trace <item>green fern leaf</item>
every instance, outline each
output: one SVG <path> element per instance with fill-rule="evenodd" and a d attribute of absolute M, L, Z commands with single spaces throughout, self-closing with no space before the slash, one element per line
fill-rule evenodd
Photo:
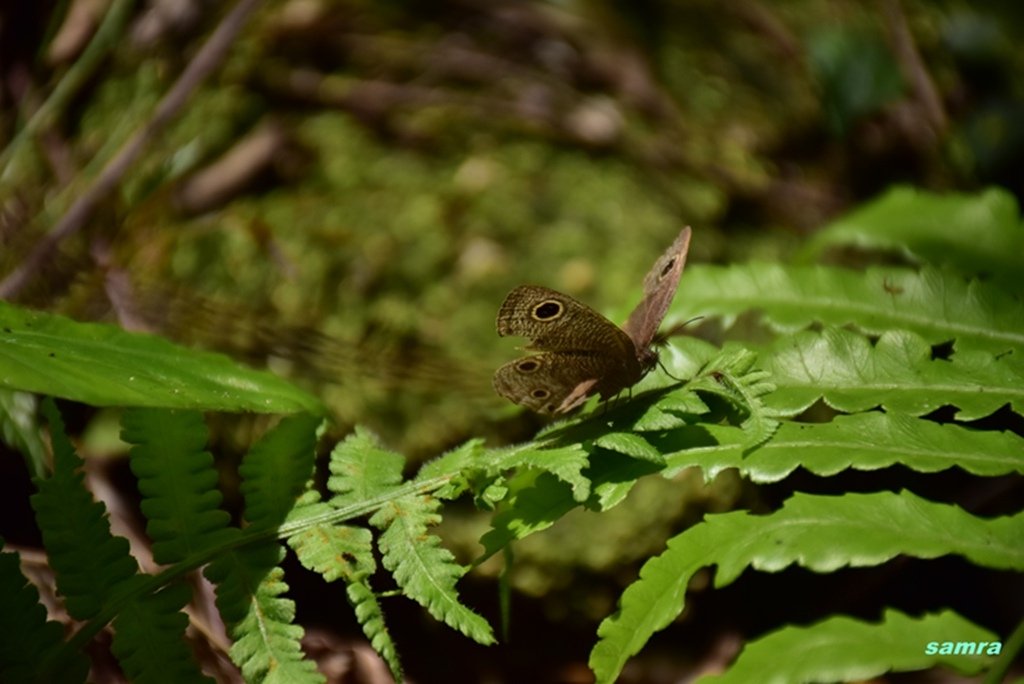
<path fill-rule="evenodd" d="M 1024 513 L 990 520 L 975 517 L 955 506 L 933 503 L 906 491 L 899 493 L 849 494 L 837 497 L 796 494 L 778 511 L 768 516 L 754 516 L 742 511 L 715 515 L 668 541 L 666 551 L 643 564 L 639 579 L 623 592 L 618 612 L 601 622 L 598 632 L 600 639 L 591 653 L 590 664 L 600 682 L 614 682 L 628 658 L 639 651 L 653 633 L 667 626 L 681 612 L 687 583 L 699 568 L 713 564 L 718 566 L 714 584 L 719 588 L 732 582 L 748 567 L 774 573 L 794 563 L 817 572 L 829 572 L 844 566 L 867 566 L 881 563 L 900 554 L 928 559 L 958 553 L 974 563 L 1000 569 L 1024 569 Z M 844 545 L 835 545 L 834 539 L 845 539 Z"/>
<path fill-rule="evenodd" d="M 0 633 L 3 637 L 0 641 L 0 681 L 45 684 L 49 681 L 81 682 L 85 680 L 90 665 L 80 652 L 70 652 L 68 660 L 52 669 L 48 679 L 41 678 L 41 664 L 57 654 L 62 644 L 64 630 L 62 624 L 47 620 L 46 609 L 39 603 L 39 595 L 35 587 L 25 579 L 20 570 L 18 553 L 0 551 Z"/>
<path fill-rule="evenodd" d="M 813 236 L 804 252 L 806 256 L 819 255 L 826 246 L 851 245 L 876 250 L 889 250 L 907 253 L 921 262 L 954 267 L 962 273 L 978 276 L 992 276 L 1005 286 L 1019 290 L 1021 282 L 1019 277 L 1020 255 L 1024 254 L 1024 239 L 1017 202 L 1012 194 L 1001 188 L 993 188 L 974 195 L 950 194 L 934 194 L 912 187 L 898 187 L 890 190 L 878 199 L 835 221 Z"/>
<path fill-rule="evenodd" d="M 478 459 L 485 451 L 485 441 L 481 438 L 476 438 L 467 441 L 463 444 L 424 464 L 417 474 L 417 480 L 427 479 L 449 475 L 454 475 L 470 469 L 475 466 Z"/>
<path fill-rule="evenodd" d="M 309 569 L 320 574 L 328 581 L 343 580 L 346 584 L 346 595 L 364 632 L 374 649 L 386 662 L 396 683 L 403 680 L 401 664 L 393 641 L 385 623 L 382 609 L 368 581 L 377 567 L 372 552 L 372 535 L 369 530 L 351 526 L 316 525 L 289 537 L 288 542 L 301 563 Z M 334 507 L 319 501 L 319 494 L 311 488 L 301 499 L 301 506 L 293 512 L 293 520 L 316 516 Z"/>
<path fill-rule="evenodd" d="M 216 546 L 236 530 L 227 527 L 231 516 L 218 508 L 221 501 L 212 455 L 203 449 L 208 436 L 202 414 L 175 410 L 133 409 L 125 412 L 122 421 L 122 440 L 132 444 L 130 463 L 143 498 L 141 508 L 147 519 L 147 531 L 153 542 L 153 556 L 158 563 L 171 564 Z"/>
<path fill-rule="evenodd" d="M 293 602 L 280 596 L 287 590 L 280 564 L 285 551 L 275 542 L 253 546 L 221 555 L 207 567 L 206 576 L 217 585 L 217 605 L 234 641 L 230 654 L 248 682 L 289 682 L 294 684 L 325 681 L 312 662 L 304 657 L 299 643 L 304 631 L 293 623 L 295 614 Z M 245 498 L 245 516 L 256 530 L 278 528 L 294 511 L 305 488 L 311 477 L 318 419 L 307 414 L 299 414 L 284 419 L 249 450 L 239 470 L 243 480 L 240 488 Z"/>
<path fill-rule="evenodd" d="M 753 368 L 758 356 L 754 352 L 741 348 L 727 348 L 707 365 L 688 385 L 688 389 L 699 392 L 705 392 L 723 397 L 748 415 L 741 426 L 746 436 L 746 447 L 752 449 L 770 439 L 778 426 L 778 421 L 767 412 L 763 398 L 775 390 L 775 385 L 769 381 L 769 372 Z"/>
<path fill-rule="evenodd" d="M 684 388 L 669 392 L 657 397 L 655 401 L 645 406 L 641 405 L 635 420 L 631 422 L 630 429 L 635 432 L 657 432 L 674 429 L 685 426 L 692 421 L 692 416 L 699 416 L 707 413 L 711 410 L 689 384 Z"/>
<path fill-rule="evenodd" d="M 330 503 L 337 507 L 374 498 L 396 487 L 401 483 L 404 459 L 401 455 L 383 448 L 378 439 L 367 430 L 357 427 L 354 433 L 336 446 L 331 455 L 329 464 L 331 475 L 327 482 L 328 489 L 336 495 Z"/>
<path fill-rule="evenodd" d="M 529 468 L 548 472 L 571 487 L 573 499 L 579 502 L 585 501 L 589 497 L 591 482 L 582 472 L 589 464 L 589 451 L 580 444 L 572 444 L 563 447 L 538 449 L 528 446 L 499 451 L 487 467 L 494 472 L 501 472 L 516 468 Z"/>
<path fill-rule="evenodd" d="M 761 309 L 769 322 L 781 331 L 790 332 L 818 323 L 837 326 L 853 324 L 871 335 L 897 329 L 914 331 L 932 345 L 955 339 L 957 350 L 975 349 L 998 354 L 1008 350 L 1024 348 L 1024 303 L 992 284 L 975 281 L 966 284 L 962 277 L 927 268 L 919 272 L 903 269 L 869 269 L 863 272 L 823 267 L 787 267 L 776 264 L 755 263 L 742 266 L 719 267 L 697 264 L 686 268 L 680 287 L 688 295 L 678 301 L 672 312 L 681 317 L 719 315 L 729 324 L 742 312 Z"/>
<path fill-rule="evenodd" d="M 990 664 L 992 657 L 979 654 L 959 655 L 927 655 L 925 648 L 929 642 L 953 641 L 991 644 L 999 639 L 995 635 L 975 625 L 951 610 L 914 619 L 895 610 L 887 610 L 881 622 L 876 624 L 841 616 L 833 617 L 807 627 L 786 627 L 747 644 L 734 664 L 724 674 L 699 678 L 699 684 L 744 684 L 748 682 L 843 682 L 871 680 L 887 672 L 915 671 L 941 665 L 952 668 L 965 675 L 978 674 Z"/>
<path fill-rule="evenodd" d="M 648 461 L 657 465 L 664 465 L 665 461 L 661 452 L 640 435 L 630 432 L 608 432 L 597 439 L 594 443 L 597 446 L 629 456 Z"/>
<path fill-rule="evenodd" d="M 111 597 L 137 574 L 137 562 L 130 556 L 127 540 L 112 535 L 103 504 L 94 501 L 84 484 L 84 478 L 78 470 L 82 463 L 65 435 L 61 417 L 50 399 L 43 403 L 43 411 L 50 425 L 54 457 L 54 471 L 51 477 L 38 481 L 38 492 L 30 498 L 51 564 L 55 572 L 58 588 L 65 598 L 68 611 L 75 619 L 84 620 L 94 617 Z"/>
<path fill-rule="evenodd" d="M 284 559 L 284 550 L 276 543 L 267 543 L 223 554 L 207 567 L 205 574 L 217 587 L 217 606 L 234 641 L 230 651 L 231 658 L 240 668 L 247 683 L 319 684 L 326 680 L 316 669 L 315 664 L 304 657 L 299 644 L 304 630 L 294 623 L 295 603 L 282 597 L 287 590 L 279 564 Z"/>
<path fill-rule="evenodd" d="M 1019 412 L 1024 410 L 1024 364 L 1013 355 L 998 358 L 986 353 L 956 353 L 950 361 L 932 360 L 929 346 L 917 335 L 903 331 L 893 331 L 883 334 L 874 347 L 863 337 L 848 330 L 829 328 L 820 333 L 805 332 L 780 340 L 765 361 L 779 390 L 766 397 L 767 404 L 782 415 L 796 415 L 821 397 L 832 407 L 845 412 L 860 412 L 880 405 L 890 411 L 921 415 L 947 404 L 958 406 L 958 419 L 971 420 L 986 416 L 1008 402 Z"/>
<path fill-rule="evenodd" d="M 396 648 L 384 621 L 383 612 L 376 596 L 366 581 L 357 581 L 347 584 L 346 591 L 349 603 L 353 606 L 357 619 L 375 651 L 380 655 L 388 666 L 394 680 L 401 683 L 404 679 L 400 662 Z"/>
<path fill-rule="evenodd" d="M 243 479 L 240 489 L 245 499 L 245 517 L 254 527 L 275 528 L 283 522 L 294 507 L 313 471 L 315 454 L 316 432 L 320 419 L 308 414 L 296 414 L 285 418 L 257 442 L 243 460 L 239 472 Z"/>
<path fill-rule="evenodd" d="M 372 552 L 372 533 L 364 528 L 340 525 L 334 526 L 316 525 L 288 538 L 289 545 L 295 552 L 302 565 L 321 575 L 328 581 L 343 579 L 346 583 L 366 579 L 376 570 L 376 564 Z"/>
<path fill-rule="evenodd" d="M 172 584 L 155 594 L 143 597 L 127 604 L 114 621 L 115 629 L 112 650 L 132 684 L 185 684 L 191 682 L 212 682 L 213 680 L 202 675 L 189 647 L 183 639 L 189 619 L 181 610 L 189 601 L 191 594 L 188 584 Z"/>
<path fill-rule="evenodd" d="M 371 517 L 371 524 L 382 530 L 379 541 L 384 566 L 390 571 L 405 594 L 427 609 L 433 616 L 481 644 L 490 644 L 495 641 L 490 625 L 480 616 L 460 603 L 455 588 L 456 581 L 464 574 L 465 568 L 457 564 L 449 551 L 442 547 L 438 537 L 427 533 L 428 528 L 441 520 L 436 512 L 440 505 L 436 499 L 426 496 L 407 496 L 387 503 Z"/>
<path fill-rule="evenodd" d="M 593 464 L 589 472 L 593 480 L 594 495 L 586 502 L 587 508 L 598 511 L 607 511 L 621 503 L 642 477 L 661 471 L 663 467 L 653 462 L 630 458 L 623 458 L 620 454 L 613 452 L 602 452 L 593 459 Z M 659 451 L 665 452 L 673 450 L 666 447 L 666 439 L 675 444 L 678 435 L 685 432 L 685 428 L 669 433 L 657 442 Z"/>
<path fill-rule="evenodd" d="M 899 463 L 919 472 L 934 472 L 956 467 L 979 476 L 997 476 L 1015 472 L 1024 473 L 1024 439 L 1010 432 L 978 431 L 951 424 L 941 424 L 900 414 L 888 414 L 875 411 L 847 416 L 838 416 L 828 423 L 800 423 L 784 422 L 772 440 L 744 456 L 744 436 L 736 427 L 708 425 L 702 428 L 715 438 L 716 444 L 688 447 L 668 455 L 664 476 L 672 477 L 683 468 L 697 466 L 703 468 L 706 480 L 711 481 L 725 468 L 735 468 L 755 482 L 773 482 L 783 479 L 799 466 L 819 476 L 831 476 L 845 469 L 875 470 Z"/>
<path fill-rule="evenodd" d="M 385 623 L 382 609 L 368 581 L 376 567 L 372 552 L 372 535 L 368 529 L 346 526 L 317 526 L 289 538 L 289 543 L 304 566 L 320 574 L 328 581 L 342 579 L 346 584 L 347 597 L 364 632 L 372 646 L 388 665 L 395 681 L 402 681 L 402 671 L 396 648 Z"/>
<path fill-rule="evenodd" d="M 569 487 L 550 474 L 527 471 L 517 475 L 512 484 L 513 493 L 506 502 L 505 506 L 491 521 L 492 527 L 479 541 L 484 547 L 483 555 L 475 562 L 479 564 L 514 541 L 549 527 L 578 505 Z"/>

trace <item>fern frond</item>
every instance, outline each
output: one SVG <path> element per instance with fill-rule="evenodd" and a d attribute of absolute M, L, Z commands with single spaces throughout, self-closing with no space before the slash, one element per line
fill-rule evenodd
<path fill-rule="evenodd" d="M 801 682 L 846 682 L 871 680 L 887 672 L 914 671 L 942 665 L 956 670 L 964 675 L 978 674 L 991 662 L 991 657 L 983 654 L 928 654 L 925 649 L 929 642 L 957 641 L 989 644 L 998 640 L 997 636 L 951 611 L 925 615 L 915 619 L 890 608 L 879 623 L 870 623 L 843 616 L 832 617 L 807 627 L 785 627 L 747 644 L 733 665 L 724 674 L 699 678 L 699 684 L 743 684 L 756 681 Z"/>
<path fill-rule="evenodd" d="M 687 267 L 679 287 L 687 294 L 673 306 L 673 313 L 682 317 L 718 315 L 729 325 L 744 311 L 760 310 L 776 329 L 787 332 L 803 329 L 814 323 L 838 326 L 853 324 L 869 334 L 877 335 L 889 330 L 900 329 L 915 332 L 931 345 L 956 339 L 956 350 L 981 350 L 997 354 L 1011 349 L 1024 347 L 1024 331 L 1019 323 L 1024 317 L 1024 304 L 996 285 L 977 281 L 965 282 L 961 276 L 927 267 L 918 272 L 907 269 L 875 268 L 864 272 L 824 267 L 795 267 L 764 263 L 725 267 L 697 264 Z"/>
<path fill-rule="evenodd" d="M 469 488 L 468 480 L 479 475 L 486 475 L 486 468 L 480 463 L 482 455 L 486 453 L 483 439 L 477 438 L 469 441 L 424 464 L 417 473 L 415 480 L 420 482 L 431 479 L 445 477 L 450 478 L 445 485 L 434 491 L 434 496 L 443 499 L 455 499 Z"/>
<path fill-rule="evenodd" d="M 40 663 L 46 662 L 58 652 L 62 644 L 64 630 L 61 624 L 48 620 L 45 608 L 40 604 L 38 591 L 21 573 L 18 553 L 0 551 L 0 633 L 3 637 L 0 641 L 0 681 L 44 684 L 45 680 L 40 679 Z M 53 681 L 84 682 L 90 665 L 80 652 L 69 653 L 69 658 L 50 674 Z"/>
<path fill-rule="evenodd" d="M 142 496 L 141 509 L 147 520 L 147 531 L 153 543 L 153 556 L 158 563 L 171 564 L 216 546 L 237 530 L 228 527 L 230 516 L 218 507 L 221 501 L 212 455 L 204 449 L 207 437 L 206 423 L 200 413 L 174 410 L 131 409 L 124 413 L 122 420 L 122 439 L 132 445 L 130 464 Z"/>
<path fill-rule="evenodd" d="M 831 476 L 845 469 L 873 470 L 899 464 L 920 472 L 935 472 L 955 467 L 980 476 L 997 476 L 1015 472 L 1024 473 L 1024 439 L 1010 432 L 972 430 L 953 424 L 941 424 L 900 414 L 890 414 L 873 411 L 846 416 L 838 416 L 828 423 L 805 423 L 783 422 L 772 440 L 744 456 L 744 435 L 735 427 L 709 425 L 703 427 L 717 442 L 710 445 L 690 446 L 667 456 L 666 477 L 671 477 L 683 468 L 697 466 L 703 469 L 706 481 L 711 481 L 725 468 L 734 468 L 753 481 L 764 483 L 782 480 L 799 466 L 819 476 Z"/>
<path fill-rule="evenodd" d="M 38 492 L 30 498 L 49 558 L 56 575 L 58 589 L 64 596 L 69 614 L 80 620 L 86 620 L 97 614 L 106 602 L 137 574 L 138 565 L 130 555 L 127 539 L 112 535 L 104 506 L 94 500 L 85 486 L 83 476 L 79 471 L 81 461 L 66 437 L 60 415 L 52 401 L 48 399 L 43 403 L 43 411 L 50 425 L 54 457 L 54 473 L 48 478 L 38 481 Z"/>
<path fill-rule="evenodd" d="M 992 188 L 975 194 L 931 193 L 912 187 L 895 187 L 875 200 L 836 220 L 814 234 L 804 251 L 806 256 L 818 255 L 828 246 L 849 245 L 876 250 L 887 250 L 906 253 L 923 262 L 956 268 L 959 272 L 975 276 L 992 276 L 1002 285 L 1020 292 L 1021 280 L 1019 276 L 1020 255 L 1024 254 L 1024 232 L 1020 228 L 1021 217 L 1015 197 L 1003 188 Z"/>
<path fill-rule="evenodd" d="M 874 347 L 865 337 L 844 329 L 828 328 L 819 333 L 808 331 L 780 340 L 763 360 L 779 389 L 766 398 L 767 404 L 782 415 L 796 415 L 821 397 L 836 410 L 853 413 L 881 406 L 891 411 L 922 415 L 948 404 L 959 407 L 958 420 L 971 420 L 987 416 L 1008 402 L 1019 412 L 1024 412 L 1024 364 L 1012 354 L 998 358 L 986 353 L 956 353 L 950 361 L 932 360 L 930 347 L 920 336 L 904 331 L 891 331 L 882 335 Z"/>
<path fill-rule="evenodd" d="M 549 448 L 519 447 L 495 452 L 492 460 L 487 461 L 489 468 L 494 472 L 500 472 L 518 468 L 530 468 L 550 473 L 570 486 L 574 501 L 583 502 L 589 497 L 591 482 L 582 472 L 589 464 L 589 450 L 581 444 L 570 444 L 563 447 Z"/>
<path fill-rule="evenodd" d="M 325 681 L 313 662 L 305 658 L 300 646 L 303 628 L 294 624 L 295 610 L 294 602 L 282 597 L 287 590 L 279 563 L 284 559 L 284 549 L 275 542 L 249 547 L 221 555 L 207 567 L 205 574 L 217 587 L 217 606 L 234 641 L 229 656 L 240 668 L 246 681 L 250 683 L 286 682 L 296 684 L 321 683 Z"/>
<path fill-rule="evenodd" d="M 284 550 L 276 541 L 248 547 L 223 554 L 207 567 L 205 575 L 217 586 L 217 605 L 234 641 L 230 653 L 232 660 L 240 667 L 247 682 L 291 682 L 304 684 L 325 681 L 312 662 L 305 658 L 300 646 L 303 628 L 293 623 L 295 615 L 294 602 L 282 597 L 287 589 L 279 563 L 284 559 Z M 316 429 L 320 420 L 307 414 L 298 414 L 284 419 L 257 442 L 246 456 L 239 469 L 243 479 L 240 488 L 245 498 L 245 516 L 255 529 L 276 529 L 292 514 L 312 474 Z"/>
<path fill-rule="evenodd" d="M 402 669 L 397 650 L 385 623 L 382 609 L 369 583 L 369 579 L 377 567 L 373 554 L 372 533 L 364 528 L 341 525 L 316 525 L 289 537 L 287 541 L 301 563 L 309 569 L 320 574 L 328 581 L 343 580 L 346 584 L 346 595 L 364 632 L 374 649 L 386 662 L 394 680 L 399 683 L 403 680 Z M 320 502 L 318 492 L 310 488 L 300 500 L 300 506 L 292 513 L 295 519 L 315 516 L 332 509 L 331 505 Z"/>
<path fill-rule="evenodd" d="M 690 391 L 705 392 L 725 398 L 747 415 L 741 426 L 746 436 L 746 447 L 752 449 L 769 440 L 778 427 L 778 421 L 767 411 L 763 397 L 775 390 L 775 385 L 769 380 L 770 374 L 766 371 L 753 368 L 758 358 L 754 352 L 741 348 L 724 350 L 717 358 L 710 361 L 688 385 Z"/>
<path fill-rule="evenodd" d="M 491 522 L 492 527 L 480 540 L 485 552 L 475 562 L 479 564 L 514 541 L 549 527 L 579 504 L 572 495 L 570 488 L 550 474 L 528 471 L 515 476 L 513 492 L 502 510 L 494 516 Z"/>
<path fill-rule="evenodd" d="M 401 455 L 384 448 L 373 434 L 358 426 L 354 433 L 338 444 L 332 452 L 329 464 L 331 475 L 327 484 L 329 490 L 336 495 L 330 503 L 336 507 L 373 498 L 399 485 L 402 480 L 402 471 L 405 460 Z"/>
<path fill-rule="evenodd" d="M 590 662 L 599 682 L 613 682 L 628 658 L 640 650 L 653 633 L 667 626 L 682 610 L 686 587 L 693 574 L 702 566 L 716 564 L 715 587 L 722 587 L 732 582 L 748 567 L 774 573 L 794 563 L 817 572 L 829 572 L 844 566 L 867 566 L 881 563 L 900 554 L 930 559 L 954 552 L 979 565 L 1001 569 L 1024 569 L 1024 513 L 988 520 L 975 517 L 955 506 L 934 503 L 906 491 L 896 494 L 888 492 L 834 496 L 795 494 L 779 511 L 767 516 L 753 516 L 741 511 L 711 516 L 667 542 L 667 550 L 643 564 L 639 578 L 621 595 L 619 611 L 602 622 L 598 631 L 600 637 L 591 654 Z M 834 544 L 834 539 L 844 539 L 843 545 Z"/>
<path fill-rule="evenodd" d="M 397 682 L 402 682 L 404 678 L 399 657 L 393 641 L 385 623 L 382 609 L 376 596 L 366 580 L 350 582 L 346 587 L 346 593 L 349 603 L 353 606 L 356 617 L 376 653 L 385 661 L 393 678 Z"/>
<path fill-rule="evenodd" d="M 685 388 L 672 391 L 661 396 L 655 401 L 648 405 L 644 406 L 629 426 L 632 432 L 646 432 L 670 430 L 685 426 L 691 422 L 693 416 L 699 416 L 707 413 L 711 410 L 689 384 Z"/>
<path fill-rule="evenodd" d="M 188 617 L 181 610 L 189 601 L 191 593 L 187 584 L 171 584 L 155 594 L 149 595 L 127 604 L 114 621 L 115 632 L 111 650 L 118 659 L 132 684 L 186 684 L 190 682 L 214 682 L 209 677 L 203 676 L 184 638 Z"/>
<path fill-rule="evenodd" d="M 340 525 L 335 526 L 317 525 L 288 538 L 288 544 L 295 552 L 302 565 L 321 575 L 329 582 L 341 579 L 347 582 L 362 580 L 371 575 L 377 567 L 372 552 L 372 533 L 364 528 Z"/>
<path fill-rule="evenodd" d="M 383 558 L 383 564 L 390 571 L 405 594 L 427 609 L 433 616 L 481 644 L 490 644 L 495 641 L 490 625 L 480 616 L 459 602 L 455 585 L 466 569 L 456 563 L 451 553 L 442 546 L 438 537 L 427 532 L 428 528 L 440 521 L 438 500 L 428 496 L 409 496 L 387 502 L 371 519 L 371 524 L 382 531 L 378 542 Z"/>
<path fill-rule="evenodd" d="M 313 471 L 315 453 L 316 431 L 321 419 L 309 414 L 302 413 L 286 417 L 258 441 L 244 458 L 238 470 L 243 479 L 240 488 L 245 500 L 245 519 L 256 527 L 276 527 L 282 523 L 294 507 Z"/>
<path fill-rule="evenodd" d="M 622 454 L 650 462 L 657 465 L 664 465 L 664 455 L 641 435 L 631 432 L 608 432 L 595 440 L 594 445 Z"/>

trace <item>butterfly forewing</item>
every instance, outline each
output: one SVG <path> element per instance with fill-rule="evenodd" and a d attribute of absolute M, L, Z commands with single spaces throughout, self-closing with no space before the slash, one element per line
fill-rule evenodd
<path fill-rule="evenodd" d="M 686 261 L 692 229 L 685 227 L 672 244 L 655 263 L 644 279 L 643 298 L 631 313 L 623 327 L 624 331 L 632 341 L 641 360 L 645 357 L 658 331 L 660 325 L 674 297 Z"/>
<path fill-rule="evenodd" d="M 530 339 L 530 350 L 565 352 L 593 352 L 616 355 L 633 353 L 633 344 L 627 335 L 609 320 L 588 306 L 568 296 L 548 288 L 532 285 L 525 285 L 516 288 L 507 296 L 500 309 L 497 318 L 497 331 L 500 336 L 511 335 Z"/>

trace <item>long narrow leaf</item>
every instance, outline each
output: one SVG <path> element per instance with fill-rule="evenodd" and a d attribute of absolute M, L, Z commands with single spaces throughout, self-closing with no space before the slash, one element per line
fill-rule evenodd
<path fill-rule="evenodd" d="M 222 355 L 185 348 L 155 336 L 130 333 L 110 325 L 78 322 L 56 315 L 20 309 L 8 303 L 0 303 L 0 387 L 66 398 L 96 406 L 139 406 L 275 413 L 291 413 L 299 411 L 322 412 L 322 406 L 316 398 L 271 374 L 247 368 Z"/>
<path fill-rule="evenodd" d="M 1024 413 L 1024 364 L 1013 355 L 998 357 L 982 352 L 955 354 L 951 360 L 932 360 L 929 346 L 917 335 L 902 331 L 885 332 L 874 346 L 864 337 L 848 330 L 829 328 L 820 333 L 807 331 L 779 341 L 763 361 L 779 389 L 766 398 L 766 404 L 782 415 L 795 415 L 821 397 L 838 411 L 855 412 L 881 406 L 891 410 L 921 416 L 947 404 L 960 408 L 957 416 L 961 421 L 985 417 L 1007 403 Z"/>
<path fill-rule="evenodd" d="M 193 682 L 213 682 L 201 674 L 198 664 L 184 640 L 188 618 L 181 610 L 189 600 L 191 593 L 187 584 L 172 584 L 154 595 L 147 596 L 128 604 L 115 620 L 115 630 L 112 648 L 132 684 L 187 684 Z"/>
<path fill-rule="evenodd" d="M 907 492 L 883 493 L 837 496 L 794 495 L 779 511 L 762 517 L 739 512 L 707 516 L 706 521 L 669 540 L 666 551 L 646 562 L 638 578 L 622 595 L 618 612 L 601 622 L 598 632 L 600 639 L 591 653 L 590 664 L 600 682 L 614 682 L 628 658 L 637 653 L 652 635 L 669 624 L 682 611 L 686 587 L 693 574 L 704 565 L 718 565 L 714 584 L 719 588 L 732 582 L 748 567 L 774 573 L 794 563 L 818 572 L 829 572 L 845 566 L 873 566 L 901 554 L 931 559 L 954 552 L 977 564 L 1000 569 L 1024 569 L 1024 514 L 987 520 L 975 517 L 955 506 L 934 503 Z"/>
<path fill-rule="evenodd" d="M 819 254 L 825 246 L 849 245 L 907 253 L 924 262 L 940 266 L 951 266 L 964 273 L 976 276 L 994 276 L 1004 286 L 1020 288 L 1020 258 L 1024 253 L 1024 233 L 1016 200 L 1012 194 L 1001 188 L 993 188 L 978 194 L 935 194 L 911 187 L 896 187 L 876 200 L 833 222 L 813 236 L 806 251 L 808 255 Z"/>
<path fill-rule="evenodd" d="M 725 468 L 735 468 L 755 482 L 772 482 L 784 479 L 799 466 L 819 476 L 833 475 L 845 469 L 873 470 L 899 464 L 920 472 L 934 472 L 956 467 L 979 476 L 997 476 L 1015 472 L 1024 474 L 1024 439 L 1012 433 L 972 430 L 953 424 L 941 424 L 900 414 L 890 414 L 875 411 L 847 416 L 838 416 L 828 423 L 804 423 L 784 422 L 772 440 L 751 453 L 744 453 L 744 436 L 739 429 L 726 426 L 704 426 L 701 431 L 714 437 L 717 442 L 709 445 L 692 445 L 667 456 L 666 477 L 671 477 L 683 467 L 700 466 L 709 481 Z"/>
<path fill-rule="evenodd" d="M 85 486 L 83 476 L 80 471 L 81 460 L 74 451 L 64 432 L 62 420 L 52 401 L 47 399 L 42 407 L 50 424 L 54 455 L 54 471 L 52 476 L 38 482 L 38 491 L 31 500 L 51 564 L 56 574 L 58 590 L 64 595 L 68 612 L 77 619 L 84 620 L 94 616 L 113 595 L 136 575 L 139 566 L 129 554 L 129 547 L 126 539 L 112 535 L 104 506 L 94 500 Z"/>
<path fill-rule="evenodd" d="M 978 281 L 966 282 L 961 276 L 926 268 L 919 272 L 903 269 L 869 269 L 865 272 L 822 267 L 788 267 L 777 264 L 755 263 L 742 266 L 721 267 L 699 264 L 688 267 L 679 286 L 688 296 L 677 299 L 672 313 L 680 318 L 720 315 L 729 323 L 745 311 L 760 310 L 777 329 L 790 332 L 818 323 L 840 326 L 852 324 L 873 335 L 897 329 L 912 331 L 920 335 L 931 345 L 956 339 L 957 348 L 981 350 L 999 354 L 1009 349 L 1024 348 L 1024 304 L 995 285 Z"/>
<path fill-rule="evenodd" d="M 490 644 L 495 641 L 490 625 L 480 616 L 459 602 L 455 585 L 466 569 L 456 563 L 451 553 L 440 545 L 440 538 L 427 532 L 428 528 L 441 520 L 436 512 L 439 505 L 436 499 L 423 496 L 409 496 L 386 503 L 371 519 L 371 524 L 383 530 L 379 540 L 384 566 L 390 571 L 405 594 L 419 603 L 435 617 L 481 644 Z"/>
<path fill-rule="evenodd" d="M 316 671 L 315 664 L 304 657 L 300 647 L 303 629 L 294 623 L 295 613 L 294 602 L 282 596 L 287 590 L 279 564 L 284 559 L 284 550 L 275 542 L 223 554 L 206 569 L 206 576 L 217 585 L 217 605 L 234 641 L 230 653 L 231 658 L 241 669 L 247 683 L 287 682 L 291 684 L 322 684 L 326 679 Z"/>
<path fill-rule="evenodd" d="M 17 553 L 0 551 L 0 633 L 3 637 L 0 641 L 0 682 L 43 682 L 40 678 L 40 665 L 56 654 L 62 643 L 64 629 L 60 623 L 47 620 L 46 610 L 39 601 L 39 594 L 33 585 L 26 581 L 19 568 L 19 557 Z M 89 667 L 88 662 L 81 653 L 72 653 L 66 662 L 50 673 L 55 680 L 73 682 L 84 681 Z"/>
<path fill-rule="evenodd" d="M 807 682 L 841 682 L 866 681 L 890 671 L 914 671 L 942 665 L 966 675 L 977 674 L 992 660 L 988 648 L 998 643 L 997 636 L 950 611 L 913 618 L 894 610 L 888 610 L 880 623 L 874 624 L 846 617 L 833 617 L 808 627 L 786 627 L 747 644 L 735 663 L 723 675 L 702 677 L 698 684 L 745 684 L 749 682 L 788 684 Z M 942 644 L 958 641 L 961 651 L 955 655 L 939 653 Z M 928 653 L 930 643 L 935 652 Z M 975 651 L 983 643 L 980 652 Z"/>
<path fill-rule="evenodd" d="M 153 554 L 156 561 L 165 564 L 174 563 L 215 546 L 235 530 L 228 528 L 230 516 L 218 507 L 221 501 L 212 455 L 203 449 L 207 438 L 206 426 L 200 413 L 173 410 L 134 409 L 124 412 L 122 439 L 132 444 L 130 464 L 143 497 L 141 508 L 147 519 L 147 531 L 153 542 Z"/>

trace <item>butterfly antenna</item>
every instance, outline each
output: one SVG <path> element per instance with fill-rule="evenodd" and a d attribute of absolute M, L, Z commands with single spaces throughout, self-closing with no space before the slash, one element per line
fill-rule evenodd
<path fill-rule="evenodd" d="M 697 316 L 680 323 L 674 325 L 668 329 L 657 334 L 652 343 L 655 346 L 662 346 L 667 343 L 669 338 L 679 335 L 685 327 L 692 323 L 703 319 L 703 316 Z"/>
<path fill-rule="evenodd" d="M 663 332 L 658 333 L 653 343 L 654 346 L 664 346 L 671 337 L 679 335 L 686 326 L 704 318 L 703 316 L 697 316 L 675 325 Z M 682 382 L 685 380 L 675 376 L 669 372 L 658 356 L 657 361 L 658 366 L 666 375 L 677 381 Z"/>

